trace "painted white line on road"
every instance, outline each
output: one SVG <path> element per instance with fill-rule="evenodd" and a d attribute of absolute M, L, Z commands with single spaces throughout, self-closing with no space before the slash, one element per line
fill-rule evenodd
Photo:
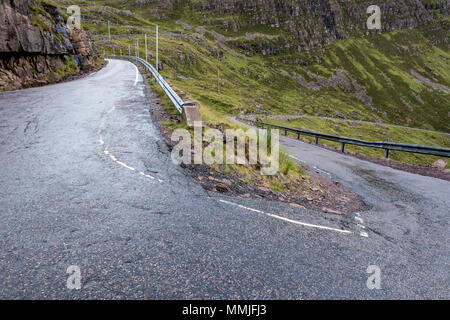
<path fill-rule="evenodd" d="M 145 177 L 150 178 L 150 179 L 155 180 L 155 178 L 151 176 L 144 173 L 145 172 L 140 172 L 141 175 Z"/>
<path fill-rule="evenodd" d="M 158 178 L 156 178 L 150 175 L 143 173 L 145 172 L 140 172 L 141 175 L 145 177 L 153 180 L 157 180 L 158 182 L 163 183 L 163 180 L 162 180 Z"/>
<path fill-rule="evenodd" d="M 104 154 L 108 156 L 112 161 L 121 166 L 131 171 L 136 171 L 136 169 L 118 160 L 115 156 L 110 153 L 106 146 L 104 148 Z M 158 178 L 156 178 L 141 171 L 140 174 L 141 175 L 147 178 L 158 181 L 159 183 L 163 183 L 164 181 Z M 100 143 L 103 147 L 104 145 L 104 143 L 102 138 L 100 138 Z"/>
<path fill-rule="evenodd" d="M 325 174 L 326 175 L 331 176 L 331 174 L 323 170 L 316 167 L 317 166 L 312 166 L 314 167 L 312 168 L 316 170 L 316 172 Z"/>
<path fill-rule="evenodd" d="M 360 231 L 360 236 L 367 238 L 369 238 L 369 236 L 367 232 L 364 230 L 366 230 L 366 226 L 364 225 L 364 221 L 361 217 L 360 213 L 357 212 L 355 217 L 353 218 L 358 222 L 357 227 L 363 230 L 364 231 Z"/>
<path fill-rule="evenodd" d="M 302 164 L 306 164 L 306 162 L 297 158 L 297 157 L 290 155 L 288 156 L 295 160 L 302 163 Z"/>
<path fill-rule="evenodd" d="M 132 171 L 135 171 L 135 168 L 131 167 L 120 161 L 115 161 L 116 163 Z"/>
<path fill-rule="evenodd" d="M 138 81 L 139 76 L 139 72 L 137 67 L 134 65 L 134 66 L 136 70 L 136 76 L 134 84 L 134 86 L 136 86 Z"/>
<path fill-rule="evenodd" d="M 331 174 L 324 170 L 320 169 L 315 166 L 313 166 L 313 168 L 316 172 L 325 174 L 326 175 L 331 176 Z M 305 161 L 301 160 L 298 158 L 294 156 L 290 155 L 289 156 L 289 157 L 303 164 L 307 165 L 307 163 Z"/>
<path fill-rule="evenodd" d="M 108 109 L 107 114 L 109 114 L 113 112 L 115 110 L 116 106 L 114 106 L 109 110 Z"/>
<path fill-rule="evenodd" d="M 105 155 L 106 155 L 115 163 L 131 171 L 136 172 L 136 169 L 118 160 L 114 155 L 109 152 L 108 148 L 107 148 L 103 139 L 102 132 L 104 130 L 105 124 L 105 120 L 103 119 L 100 126 L 99 131 L 99 141 L 98 139 L 99 144 L 103 147 L 103 151 Z M 163 183 L 164 181 L 158 178 L 156 178 L 145 173 L 141 171 L 140 174 L 142 176 L 149 179 L 158 181 L 159 183 Z M 115 106 L 113 106 L 107 113 L 109 114 L 115 110 Z"/>
<path fill-rule="evenodd" d="M 273 214 L 264 212 L 259 210 L 248 207 L 235 203 L 224 200 L 219 200 L 220 202 L 241 208 L 247 210 L 258 213 L 263 214 L 270 217 L 298 225 L 301 225 L 307 227 L 315 228 L 319 229 L 332 231 L 347 234 L 352 234 L 353 232 L 351 231 L 339 229 L 323 226 L 306 223 L 290 219 Z"/>

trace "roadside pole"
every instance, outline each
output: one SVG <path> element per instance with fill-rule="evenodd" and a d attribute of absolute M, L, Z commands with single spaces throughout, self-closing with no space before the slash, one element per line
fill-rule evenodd
<path fill-rule="evenodd" d="M 217 75 L 217 88 L 219 94 L 220 92 L 220 64 L 219 49 L 217 51 L 218 64 Z M 219 46 L 217 47 L 219 48 Z"/>
<path fill-rule="evenodd" d="M 110 22 L 108 19 L 108 32 L 109 42 L 111 42 L 111 37 L 110 26 Z"/>
<path fill-rule="evenodd" d="M 148 58 L 147 45 L 147 34 L 145 34 L 145 58 L 146 62 L 148 62 Z"/>
<path fill-rule="evenodd" d="M 158 44 L 159 38 L 159 27 L 157 24 L 156 29 L 156 71 L 159 72 L 159 61 L 158 50 L 159 42 Z"/>

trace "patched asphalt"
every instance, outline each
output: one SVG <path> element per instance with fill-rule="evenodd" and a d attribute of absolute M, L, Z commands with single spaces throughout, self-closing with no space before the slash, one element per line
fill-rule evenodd
<path fill-rule="evenodd" d="M 136 68 L 129 62 L 111 60 L 107 67 L 85 78 L 66 83 L 0 94 L 0 172 L 0 299 L 310 299 L 449 298 L 448 241 L 449 182 L 393 170 L 291 140 L 283 142 L 296 157 L 331 174 L 333 178 L 361 194 L 373 207 L 372 211 L 340 217 L 295 208 L 283 203 L 252 199 L 234 199 L 206 192 L 198 183 L 183 174 L 183 170 L 172 163 L 169 152 L 152 119 L 141 76 L 136 81 Z M 378 265 L 382 270 L 381 290 L 369 290 L 366 285 L 368 265 Z M 75 264 L 81 268 L 82 290 L 68 290 L 66 268 Z M 310 225 L 349 230 L 349 234 L 297 224 L 279 218 L 284 218 Z M 365 227 L 366 236 L 362 236 L 361 224 Z M 221 200 L 243 205 L 238 207 Z"/>

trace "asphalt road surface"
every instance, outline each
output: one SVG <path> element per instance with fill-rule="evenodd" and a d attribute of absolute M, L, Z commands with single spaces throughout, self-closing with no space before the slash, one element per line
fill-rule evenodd
<path fill-rule="evenodd" d="M 375 207 L 371 210 L 342 217 L 298 209 L 282 203 L 250 199 L 236 199 L 208 193 L 173 164 L 166 146 L 152 121 L 142 79 L 134 65 L 128 62 L 113 60 L 104 69 L 83 79 L 50 86 L 0 94 L 0 138 L 0 298 L 5 299 L 171 299 L 211 298 L 250 299 L 312 299 L 449 298 L 448 240 L 449 182 L 397 171 L 283 138 L 283 142 L 296 158 L 352 188 L 363 196 Z M 81 273 L 81 290 L 67 289 L 68 266 L 79 266 Z M 367 288 L 369 265 L 377 265 L 381 271 L 381 290 Z"/>

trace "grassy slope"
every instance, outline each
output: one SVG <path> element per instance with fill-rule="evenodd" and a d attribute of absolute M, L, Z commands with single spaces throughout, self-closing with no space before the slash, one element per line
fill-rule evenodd
<path fill-rule="evenodd" d="M 427 43 L 422 31 L 416 30 L 372 37 L 371 41 L 367 39 L 350 39 L 336 43 L 323 57 L 323 64 L 315 64 L 305 67 L 280 63 L 279 58 L 247 57 L 225 52 L 225 59 L 217 57 L 216 42 L 206 39 L 202 44 L 191 39 L 172 36 L 163 36 L 160 40 L 160 58 L 164 63 L 162 74 L 167 77 L 177 86 L 207 107 L 222 114 L 231 114 L 259 112 L 267 112 L 275 114 L 293 114 L 302 113 L 314 115 L 331 116 L 342 114 L 350 119 L 375 120 L 444 131 L 448 131 L 449 94 L 441 90 L 434 89 L 411 78 L 407 75 L 412 69 L 435 82 L 450 87 L 449 63 L 450 55 L 447 51 L 439 47 L 421 47 L 419 43 Z M 355 97 L 355 89 L 351 89 L 347 92 L 340 89 L 326 88 L 319 91 L 308 90 L 292 79 L 283 75 L 279 70 L 288 70 L 293 74 L 299 74 L 308 81 L 313 81 L 306 72 L 309 71 L 328 78 L 335 73 L 337 69 L 344 69 L 359 85 L 364 87 L 367 94 L 372 98 L 373 106 L 366 106 Z M 143 37 L 114 39 L 117 54 L 121 45 L 123 53 L 127 51 L 128 45 L 134 46 L 135 39 L 139 38 L 140 43 L 144 42 Z M 397 44 L 402 37 L 407 48 L 419 48 L 417 53 L 401 54 Z M 436 75 L 430 76 L 424 65 L 432 69 Z M 149 37 L 150 44 L 154 44 L 154 37 Z M 140 55 L 144 56 L 145 50 L 141 48 Z M 105 50 L 112 52 L 111 48 Z"/>
<path fill-rule="evenodd" d="M 95 1 L 97 7 L 81 6 L 84 17 L 107 20 L 123 26 L 112 26 L 111 34 L 148 33 L 150 50 L 154 53 L 154 26 L 158 23 L 162 31 L 160 38 L 160 59 L 163 63 L 162 73 L 172 85 L 187 93 L 190 98 L 199 102 L 203 118 L 212 124 L 227 123 L 226 116 L 243 113 L 304 114 L 323 116 L 342 116 L 348 119 L 375 121 L 380 120 L 384 122 L 450 132 L 449 120 L 450 105 L 449 92 L 433 88 L 410 77 L 412 70 L 432 81 L 450 88 L 450 54 L 445 31 L 449 26 L 449 19 L 436 13 L 436 23 L 413 30 L 398 31 L 376 35 L 351 37 L 333 44 L 325 50 L 318 50 L 301 53 L 267 56 L 257 55 L 247 56 L 229 41 L 215 36 L 213 31 L 221 31 L 214 27 L 208 31 L 196 30 L 201 20 L 183 7 L 178 6 L 157 21 L 148 6 L 143 9 L 131 7 L 122 1 Z M 352 83 L 348 88 L 338 87 L 323 88 L 318 91 L 308 89 L 298 83 L 294 78 L 299 75 L 309 82 L 315 81 L 307 72 L 329 78 L 336 74 L 337 70 L 345 70 L 347 77 L 357 82 L 372 100 L 372 105 L 366 105 L 354 96 L 359 91 Z M 98 43 L 107 52 L 127 52 L 129 44 L 133 49 L 135 41 L 139 38 L 141 58 L 145 55 L 143 35 L 133 37 L 113 38 L 112 44 L 102 39 Z M 275 30 L 262 27 L 226 35 L 234 38 L 245 37 L 245 32 L 256 32 L 272 36 Z M 94 34 L 107 34 L 106 24 L 90 22 L 82 24 L 84 28 L 92 30 Z M 184 30 L 176 20 L 182 20 L 191 26 L 191 30 Z M 378 140 L 375 131 L 372 136 L 367 136 L 367 140 Z M 434 144 L 435 140 L 420 140 L 425 144 Z M 141 26 L 147 29 L 131 28 L 123 25 Z M 406 137 L 394 135 L 392 141 Z M 88 4 L 94 1 L 70 1 Z M 100 15 L 101 5 L 108 5 Z M 326 130 L 325 126 L 309 129 Z M 131 10 L 131 15 L 119 10 Z M 154 63 L 154 54 L 150 54 L 150 58 Z"/>

